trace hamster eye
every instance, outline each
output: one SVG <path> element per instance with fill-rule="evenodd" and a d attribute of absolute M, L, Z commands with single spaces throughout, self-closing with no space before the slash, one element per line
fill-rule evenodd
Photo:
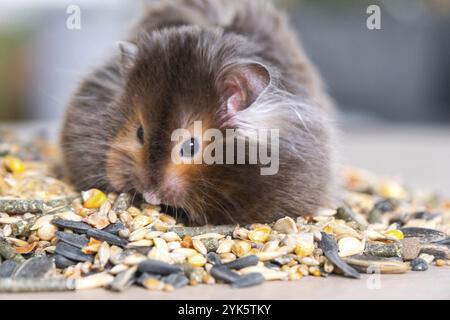
<path fill-rule="evenodd" d="M 137 137 L 140 143 L 143 144 L 144 144 L 144 130 L 142 126 L 140 126 L 137 131 Z"/>
<path fill-rule="evenodd" d="M 197 139 L 195 138 L 191 138 L 187 140 L 182 144 L 180 152 L 181 157 L 191 158 L 198 152 L 199 148 L 199 144 Z"/>

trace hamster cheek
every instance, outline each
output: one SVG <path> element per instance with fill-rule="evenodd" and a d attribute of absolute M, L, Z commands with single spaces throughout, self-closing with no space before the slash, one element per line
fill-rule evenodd
<path fill-rule="evenodd" d="M 135 130 L 122 130 L 111 143 L 111 146 L 106 155 L 106 174 L 110 183 L 115 190 L 120 191 L 127 191 L 133 189 L 141 188 L 142 182 L 139 180 L 145 176 L 145 153 L 141 145 L 135 138 Z"/>

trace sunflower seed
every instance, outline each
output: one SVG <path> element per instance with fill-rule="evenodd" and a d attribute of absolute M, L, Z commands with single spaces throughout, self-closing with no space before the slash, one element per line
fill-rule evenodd
<path fill-rule="evenodd" d="M 218 265 L 221 264 L 219 255 L 217 253 L 213 252 L 209 252 L 207 255 L 207 258 L 208 262 L 214 265 Z"/>
<path fill-rule="evenodd" d="M 406 237 L 417 237 L 422 244 L 436 242 L 441 241 L 447 238 L 446 234 L 440 231 L 432 229 L 427 228 L 413 227 L 405 227 L 400 229 L 403 233 L 405 238 Z"/>
<path fill-rule="evenodd" d="M 277 265 L 281 266 L 289 264 L 293 259 L 292 255 L 285 255 L 281 256 L 272 260 L 272 262 L 276 264 Z"/>
<path fill-rule="evenodd" d="M 79 248 L 72 246 L 63 242 L 61 242 L 57 244 L 55 252 L 58 254 L 63 256 L 69 259 L 82 262 L 87 261 L 93 262 L 94 258 L 92 255 L 86 254 L 82 252 Z"/>
<path fill-rule="evenodd" d="M 43 257 L 36 257 L 29 259 L 20 265 L 13 274 L 13 278 L 43 278 L 52 272 L 55 266 L 52 258 L 41 256 Z"/>
<path fill-rule="evenodd" d="M 319 243 L 319 247 L 323 250 L 324 254 L 329 260 L 332 263 L 344 273 L 344 276 L 355 278 L 361 278 L 358 272 L 339 257 L 338 252 L 338 247 L 336 242 L 333 236 L 323 232 L 321 234 L 321 240 Z"/>
<path fill-rule="evenodd" d="M 443 240 L 438 241 L 434 242 L 438 244 L 450 246 L 450 237 L 447 238 Z"/>
<path fill-rule="evenodd" d="M 120 237 L 105 231 L 96 229 L 94 228 L 90 228 L 92 229 L 87 230 L 87 236 L 90 237 L 94 238 L 98 240 L 105 241 L 112 245 L 115 245 L 121 247 L 126 247 L 128 243 L 128 241 Z"/>
<path fill-rule="evenodd" d="M 216 265 L 211 268 L 210 273 L 216 280 L 225 282 L 226 283 L 232 283 L 239 279 L 240 275 L 227 267 L 226 267 L 222 265 Z"/>
<path fill-rule="evenodd" d="M 114 291 L 120 292 L 125 290 L 131 286 L 135 280 L 135 276 L 137 271 L 138 266 L 134 266 L 130 268 L 117 274 L 113 281 L 110 283 L 109 288 L 110 289 Z"/>
<path fill-rule="evenodd" d="M 81 235 L 72 233 L 57 231 L 56 234 L 57 239 L 68 244 L 78 248 L 81 249 L 88 245 L 89 241 L 87 237 L 85 235 Z"/>
<path fill-rule="evenodd" d="M 69 229 L 79 233 L 87 233 L 88 230 L 93 229 L 90 225 L 83 222 L 79 222 L 75 221 L 65 220 L 58 218 L 52 220 L 52 223 L 61 228 Z"/>
<path fill-rule="evenodd" d="M 233 261 L 223 264 L 223 266 L 224 266 L 231 269 L 235 269 L 239 270 L 247 267 L 256 265 L 259 261 L 259 260 L 258 256 L 254 255 L 250 255 L 245 257 L 239 258 Z"/>
<path fill-rule="evenodd" d="M 364 217 L 359 214 L 355 212 L 349 207 L 345 206 L 346 207 L 341 207 L 337 209 L 336 217 L 337 219 L 341 219 L 348 222 L 355 222 L 359 229 L 361 230 L 365 230 L 368 226 L 368 224 Z"/>
<path fill-rule="evenodd" d="M 432 255 L 437 259 L 449 259 L 450 257 L 450 250 L 447 246 L 439 244 L 433 243 L 429 243 L 431 244 L 422 244 L 422 245 L 420 249 L 420 253 L 423 253 Z"/>
<path fill-rule="evenodd" d="M 11 260 L 5 260 L 0 266 L 0 278 L 10 278 L 18 266 L 18 265 L 15 261 Z"/>
<path fill-rule="evenodd" d="M 144 286 L 145 281 L 150 278 L 157 279 L 157 280 L 161 279 L 161 275 L 157 274 L 148 273 L 144 272 L 135 280 L 136 283 L 142 286 Z"/>
<path fill-rule="evenodd" d="M 189 284 L 189 280 L 184 274 L 180 273 L 174 273 L 172 274 L 162 278 L 163 282 L 164 282 L 171 285 L 176 289 L 182 288 L 183 287 Z"/>
<path fill-rule="evenodd" d="M 239 288 L 243 288 L 247 287 L 256 286 L 262 284 L 265 280 L 264 276 L 260 273 L 250 273 L 245 275 L 233 282 L 232 287 Z"/>
<path fill-rule="evenodd" d="M 70 266 L 75 265 L 79 262 L 67 258 L 61 255 L 57 254 L 54 256 L 55 262 L 55 264 L 57 268 L 64 269 Z"/>
<path fill-rule="evenodd" d="M 138 270 L 141 272 L 153 273 L 157 274 L 166 275 L 173 273 L 181 272 L 181 267 L 177 266 L 171 264 L 156 260 L 151 259 L 147 259 L 147 260 L 141 262 L 138 266 Z"/>

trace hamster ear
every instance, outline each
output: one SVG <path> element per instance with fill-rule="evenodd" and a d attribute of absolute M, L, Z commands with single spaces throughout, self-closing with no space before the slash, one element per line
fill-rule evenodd
<path fill-rule="evenodd" d="M 122 41 L 118 41 L 116 44 L 118 47 L 120 51 L 120 62 L 121 68 L 123 71 L 127 71 L 133 68 L 138 51 L 138 49 L 136 45 L 130 42 Z"/>
<path fill-rule="evenodd" d="M 241 64 L 231 67 L 223 73 L 219 81 L 219 90 L 222 100 L 222 106 L 228 114 L 233 114 L 245 109 L 255 102 L 262 92 L 266 89 L 270 82 L 270 74 L 266 67 L 258 63 L 250 63 L 246 64 Z"/>

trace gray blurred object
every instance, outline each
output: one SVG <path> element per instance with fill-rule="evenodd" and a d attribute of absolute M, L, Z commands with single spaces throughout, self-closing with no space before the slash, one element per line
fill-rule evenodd
<path fill-rule="evenodd" d="M 295 11 L 291 10 L 293 23 L 299 31 L 305 48 L 311 58 L 321 72 L 330 92 L 344 112 L 344 120 L 351 121 L 351 115 L 371 115 L 384 120 L 403 121 L 450 121 L 450 6 L 442 2 L 443 8 L 439 14 L 431 12 L 432 4 L 440 1 L 405 0 L 385 1 L 347 1 L 341 7 L 320 5 L 321 2 L 306 1 Z M 370 30 L 366 28 L 366 8 L 371 4 L 378 4 L 381 8 L 381 30 Z M 359 121 L 361 117 L 354 117 L 355 121 Z"/>
<path fill-rule="evenodd" d="M 25 24 L 30 31 L 31 40 L 28 44 L 27 64 L 29 68 L 25 98 L 27 106 L 24 118 L 29 119 L 59 119 L 63 116 L 65 107 L 78 82 L 95 66 L 99 65 L 114 53 L 116 41 L 125 37 L 129 28 L 139 16 L 142 6 L 141 1 L 126 1 L 122 0 L 98 1 L 76 0 L 72 1 L 60 0 L 26 0 L 4 1 L 0 2 L 1 17 L 10 16 L 9 25 Z M 81 28 L 72 30 L 66 27 L 66 22 L 70 15 L 66 10 L 71 5 L 76 5 L 80 8 L 81 18 Z M 3 27 L 9 27 L 5 23 Z"/>
<path fill-rule="evenodd" d="M 35 54 L 33 66 L 33 77 L 30 81 L 31 94 L 29 103 L 32 107 L 28 116 L 33 119 L 40 119 L 59 118 L 63 116 L 66 104 L 81 78 L 87 74 L 92 68 L 99 65 L 113 54 L 115 49 L 114 43 L 126 36 L 128 27 L 136 14 L 133 9 L 134 5 L 127 1 L 128 5 L 123 1 L 108 1 L 108 5 L 104 1 L 94 4 L 84 5 L 80 4 L 81 12 L 81 30 L 70 30 L 66 28 L 66 20 L 68 16 L 64 11 L 65 7 L 51 9 L 40 13 L 41 26 L 33 42 L 33 50 Z M 137 1 L 133 1 L 137 8 L 141 4 Z"/>

